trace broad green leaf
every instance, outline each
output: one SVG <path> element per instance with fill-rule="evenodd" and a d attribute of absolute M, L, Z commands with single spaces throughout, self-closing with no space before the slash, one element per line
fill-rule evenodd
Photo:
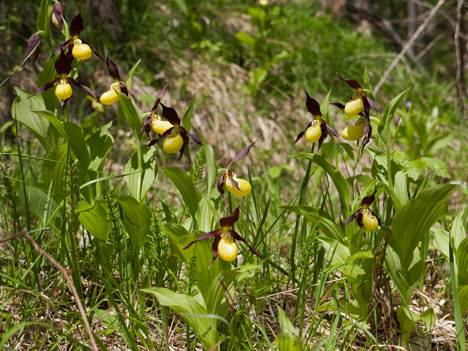
<path fill-rule="evenodd" d="M 459 212 L 453 221 L 451 230 L 450 231 L 451 236 L 453 241 L 453 246 L 456 251 L 459 245 L 466 236 L 465 224 L 466 219 L 465 214 L 467 210 L 467 208 L 465 208 L 465 210 Z"/>
<path fill-rule="evenodd" d="M 466 318 L 468 310 L 468 285 L 463 285 L 465 286 L 459 286 L 458 290 L 459 300 L 461 310 L 462 318 Z"/>
<path fill-rule="evenodd" d="M 40 33 L 41 37 L 48 39 L 50 35 L 50 15 L 52 8 L 52 6 L 50 0 L 41 0 L 41 4 L 37 18 L 36 23 L 36 27 L 38 32 Z"/>
<path fill-rule="evenodd" d="M 113 310 L 105 310 L 97 308 L 99 309 L 93 309 L 95 317 L 99 319 L 100 323 L 102 323 L 105 328 L 107 328 L 102 331 L 105 335 L 110 335 L 115 332 L 117 332 L 120 328 L 119 322 L 117 317 L 113 314 L 112 315 Z"/>
<path fill-rule="evenodd" d="M 320 105 L 320 112 L 322 113 L 322 117 L 328 124 L 328 111 L 329 101 L 329 97 L 331 93 L 331 90 L 330 90 L 322 101 Z"/>
<path fill-rule="evenodd" d="M 75 124 L 71 122 L 64 122 L 63 126 L 68 136 L 70 145 L 72 150 L 81 166 L 83 170 L 87 170 L 90 163 L 90 158 L 89 151 L 83 136 L 83 131 L 80 127 Z"/>
<path fill-rule="evenodd" d="M 283 309 L 278 306 L 278 317 L 280 325 L 281 332 L 275 340 L 275 344 L 279 349 L 281 351 L 299 351 L 303 349 L 303 344 L 298 336 L 293 324 L 287 316 Z"/>
<path fill-rule="evenodd" d="M 49 121 L 57 130 L 60 135 L 64 138 L 68 138 L 68 135 L 67 135 L 63 126 L 63 121 L 59 120 L 56 115 L 53 112 L 46 110 L 42 111 L 38 111 L 38 112 L 41 116 Z"/>
<path fill-rule="evenodd" d="M 107 217 L 107 206 L 105 201 L 101 199 L 102 200 L 96 200 L 95 204 L 90 204 L 85 201 L 81 201 L 77 203 L 75 208 L 75 212 L 78 216 L 78 219 L 81 224 L 90 234 L 99 239 L 105 241 L 110 233 L 110 229 L 111 230 L 109 221 Z"/>
<path fill-rule="evenodd" d="M 398 202 L 394 202 L 397 211 L 409 201 L 408 196 L 406 177 L 405 173 L 401 171 L 399 171 L 395 174 L 394 187 L 394 192 L 397 198 L 398 198 Z"/>
<path fill-rule="evenodd" d="M 178 168 L 174 167 L 164 167 L 163 170 L 165 174 L 171 179 L 180 192 L 186 205 L 187 205 L 192 216 L 194 220 L 198 209 L 198 204 L 201 200 L 201 196 L 199 192 L 195 186 L 190 176 Z"/>
<path fill-rule="evenodd" d="M 397 311 L 397 318 L 399 323 L 403 338 L 403 344 L 405 347 L 408 343 L 410 335 L 413 329 L 416 324 L 416 322 L 420 320 L 420 316 L 410 310 L 404 306 L 400 306 Z"/>
<path fill-rule="evenodd" d="M 154 295 L 162 306 L 170 307 L 179 314 L 184 321 L 193 329 L 206 349 L 210 349 L 218 341 L 217 324 L 219 317 L 215 315 L 209 314 L 205 307 L 204 307 L 193 297 L 182 294 L 179 294 L 165 288 L 148 288 L 141 291 Z"/>
<path fill-rule="evenodd" d="M 135 106 L 130 98 L 123 94 L 117 92 L 119 100 L 119 115 L 123 115 L 123 116 L 129 125 L 132 129 L 135 135 L 140 135 L 140 131 L 142 124 L 141 114 L 137 106 Z"/>
<path fill-rule="evenodd" d="M 378 129 L 379 134 L 383 141 L 387 144 L 389 143 L 389 130 L 390 126 L 389 125 L 393 120 L 393 115 L 405 96 L 411 89 L 413 87 L 409 87 L 408 89 L 401 93 L 390 101 L 386 106 L 382 116 L 379 124 Z"/>
<path fill-rule="evenodd" d="M 449 257 L 449 233 L 445 230 L 438 228 L 431 228 L 431 232 L 433 233 L 433 243 L 435 248 L 448 259 Z"/>
<path fill-rule="evenodd" d="M 45 119 L 41 117 L 39 113 L 32 111 L 41 111 L 46 110 L 42 96 L 38 95 L 28 98 L 31 94 L 19 88 L 15 88 L 17 96 L 12 105 L 12 114 L 14 118 L 25 125 L 39 140 L 44 147 L 49 151 L 50 146 L 47 140 L 49 122 Z"/>
<path fill-rule="evenodd" d="M 320 243 L 328 253 L 327 258 L 331 262 L 333 266 L 337 266 L 336 269 L 342 270 L 348 261 L 348 258 L 350 255 L 349 249 L 338 241 L 333 239 L 322 237 L 317 237 Z"/>
<path fill-rule="evenodd" d="M 391 230 L 390 244 L 395 250 L 400 257 L 402 267 L 408 269 L 413 257 L 413 252 L 424 235 L 436 221 L 442 217 L 447 211 L 447 199 L 451 192 L 455 189 L 456 185 L 450 184 L 439 184 L 424 190 L 415 198 L 411 200 L 404 206 L 398 212 L 393 219 Z"/>
<path fill-rule="evenodd" d="M 126 229 L 130 236 L 132 245 L 136 247 L 140 247 L 144 244 L 150 225 L 150 213 L 148 207 L 143 203 L 138 203 L 136 199 L 132 197 L 128 196 L 120 196 L 117 200 L 122 210 L 124 219 L 124 225 Z"/>
<path fill-rule="evenodd" d="M 127 75 L 126 85 L 130 90 L 132 87 L 132 79 L 136 69 L 140 63 L 141 61 L 141 59 L 139 59 L 135 64 L 129 71 Z"/>
<path fill-rule="evenodd" d="M 48 188 L 52 182 L 54 195 L 66 196 L 66 184 L 67 160 L 68 144 L 63 144 L 54 149 L 47 154 L 47 161 L 45 161 L 42 170 L 42 178 Z"/>
<path fill-rule="evenodd" d="M 317 154 L 303 152 L 293 155 L 295 157 L 299 157 L 304 158 L 310 160 L 318 165 L 325 170 L 332 180 L 336 187 L 339 193 L 340 200 L 342 205 L 342 208 L 347 209 L 349 200 L 349 188 L 348 184 L 346 180 L 339 170 L 334 167 L 327 161 L 321 156 Z"/>
<path fill-rule="evenodd" d="M 95 170 L 101 173 L 104 165 L 104 160 L 114 144 L 114 139 L 108 129 L 112 127 L 112 122 L 110 122 L 105 125 L 98 131 L 86 140 L 86 144 L 88 145 L 90 153 L 90 162 L 89 169 Z"/>
<path fill-rule="evenodd" d="M 346 241 L 344 231 L 334 223 L 328 216 L 325 212 L 317 208 L 310 206 L 294 205 L 296 206 L 280 206 L 282 209 L 296 213 L 303 216 L 308 220 L 317 225 L 322 233 L 326 235 L 327 237 L 335 239 L 343 243 Z"/>
<path fill-rule="evenodd" d="M 425 332 L 429 332 L 433 327 L 435 325 L 436 317 L 433 308 L 429 308 L 423 312 L 420 317 L 420 321 L 421 319 L 425 324 Z"/>
<path fill-rule="evenodd" d="M 243 32 L 240 32 L 235 34 L 236 39 L 248 46 L 248 47 L 251 51 L 255 51 L 255 47 L 256 45 L 257 39 L 253 37 L 247 33 Z"/>
<path fill-rule="evenodd" d="M 456 259 L 457 265 L 457 278 L 458 286 L 468 285 L 468 236 L 462 240 L 455 252 Z"/>
<path fill-rule="evenodd" d="M 188 131 L 190 131 L 191 127 L 191 121 L 193 110 L 195 106 L 196 102 L 196 96 L 194 95 L 189 106 L 182 119 L 182 126 Z"/>
<path fill-rule="evenodd" d="M 213 149 L 210 144 L 206 141 L 205 136 L 200 133 L 199 135 L 202 142 L 203 147 L 205 154 L 206 174 L 207 194 L 210 194 L 216 178 L 217 173 L 217 169 L 216 164 L 214 160 L 214 156 Z"/>
<path fill-rule="evenodd" d="M 229 311 L 225 300 L 225 296 L 233 296 L 232 288 L 234 281 L 240 282 L 245 279 L 253 277 L 255 275 L 255 271 L 261 267 L 259 265 L 248 264 L 232 269 L 222 271 L 212 282 L 208 291 L 206 301 L 206 307 L 208 312 L 225 318 Z"/>
<path fill-rule="evenodd" d="M 201 200 L 199 203 L 197 214 L 197 219 L 196 221 L 198 226 L 198 230 L 205 232 L 208 232 L 218 225 L 219 220 L 220 216 L 219 212 L 214 206 L 211 199 L 210 194 L 207 193 Z"/>
<path fill-rule="evenodd" d="M 158 172 L 157 160 L 156 159 L 152 148 L 140 148 L 140 154 L 137 151 L 128 162 L 125 168 L 125 173 L 129 175 L 124 178 L 129 188 L 131 195 L 140 202 L 141 202 L 145 199 L 148 192 L 156 179 Z M 141 155 L 142 158 L 139 165 L 138 157 Z"/>

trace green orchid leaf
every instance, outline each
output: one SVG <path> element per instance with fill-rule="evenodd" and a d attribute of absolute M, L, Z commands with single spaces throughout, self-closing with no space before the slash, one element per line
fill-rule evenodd
<path fill-rule="evenodd" d="M 117 200 L 123 212 L 123 220 L 126 230 L 130 236 L 132 246 L 138 248 L 142 246 L 146 240 L 150 225 L 150 213 L 148 208 L 145 203 L 140 203 L 134 198 L 130 196 L 120 196 Z"/>
<path fill-rule="evenodd" d="M 104 164 L 105 159 L 114 144 L 114 139 L 109 130 L 112 126 L 112 122 L 110 122 L 105 125 L 85 141 L 88 146 L 90 154 L 90 162 L 89 169 L 91 169 L 98 172 L 102 172 Z"/>
<path fill-rule="evenodd" d="M 85 201 L 81 201 L 77 203 L 75 208 L 75 212 L 78 216 L 78 219 L 81 224 L 90 234 L 99 239 L 105 241 L 110 233 L 111 230 L 109 221 L 107 217 L 107 205 L 105 201 L 99 198 L 94 204 L 90 204 Z"/>
<path fill-rule="evenodd" d="M 124 117 L 127 122 L 132 129 L 135 135 L 141 135 L 140 130 L 142 126 L 142 122 L 141 113 L 138 108 L 138 107 L 134 105 L 131 99 L 125 95 L 118 92 L 116 92 L 119 99 L 119 106 L 118 110 L 120 115 Z"/>
<path fill-rule="evenodd" d="M 182 126 L 188 131 L 190 131 L 191 127 L 191 120 L 194 108 L 196 104 L 196 96 L 193 96 L 193 97 L 190 104 L 188 109 L 186 111 L 182 119 Z"/>
<path fill-rule="evenodd" d="M 340 171 L 334 167 L 320 155 L 311 153 L 304 152 L 302 153 L 298 153 L 292 156 L 307 159 L 315 163 L 325 170 L 332 180 L 336 187 L 338 191 L 342 207 L 342 208 L 347 209 L 349 200 L 349 188 L 348 183 Z"/>
<path fill-rule="evenodd" d="M 90 155 L 85 140 L 83 136 L 83 131 L 80 127 L 75 124 L 71 122 L 64 122 L 63 126 L 67 134 L 69 139 L 69 143 L 74 154 L 79 163 L 83 170 L 87 170 L 90 163 Z"/>
<path fill-rule="evenodd" d="M 133 76 L 137 68 L 141 61 L 141 59 L 139 59 L 135 64 L 129 71 L 127 75 L 126 86 L 129 88 L 127 89 L 132 89 L 132 82 Z"/>
<path fill-rule="evenodd" d="M 389 130 L 390 124 L 393 120 L 393 116 L 396 110 L 401 103 L 403 99 L 406 95 L 413 87 L 409 87 L 408 89 L 401 93 L 390 101 L 386 106 L 382 116 L 378 127 L 378 131 L 380 136 L 385 143 L 388 144 L 390 140 Z"/>
<path fill-rule="evenodd" d="M 160 305 L 163 306 L 169 307 L 178 313 L 185 322 L 193 329 L 200 339 L 205 349 L 209 349 L 217 343 L 218 339 L 217 325 L 220 318 L 214 314 L 209 314 L 205 307 L 200 304 L 195 298 L 184 294 L 179 294 L 168 289 L 164 288 L 150 288 L 148 289 L 142 289 L 143 292 L 151 294 L 156 297 Z"/>
<path fill-rule="evenodd" d="M 408 269 L 413 258 L 413 251 L 422 239 L 424 234 L 447 212 L 447 198 L 457 186 L 452 184 L 439 184 L 423 190 L 417 197 L 411 200 L 404 206 L 400 209 L 393 219 L 389 244 L 395 249 L 401 260 L 401 265 Z"/>
<path fill-rule="evenodd" d="M 303 350 L 303 345 L 292 323 L 282 308 L 278 306 L 278 319 L 280 324 L 281 332 L 275 340 L 275 344 L 279 349 L 281 351 L 298 351 Z"/>
<path fill-rule="evenodd" d="M 140 153 L 136 152 L 129 160 L 125 167 L 125 174 L 127 174 L 124 178 L 129 188 L 131 196 L 138 200 L 139 202 L 143 202 L 147 194 L 157 177 L 158 171 L 157 161 L 154 155 L 154 149 L 150 148 L 141 148 Z M 137 159 L 141 157 L 140 161 Z"/>
<path fill-rule="evenodd" d="M 459 286 L 458 290 L 459 300 L 460 307 L 461 311 L 462 318 L 466 318 L 468 310 L 468 285 L 463 285 L 465 286 Z"/>
<path fill-rule="evenodd" d="M 198 209 L 198 204 L 201 200 L 201 196 L 190 176 L 178 168 L 174 167 L 165 167 L 161 169 L 164 171 L 165 175 L 169 177 L 180 192 L 184 201 L 188 208 L 194 220 Z"/>

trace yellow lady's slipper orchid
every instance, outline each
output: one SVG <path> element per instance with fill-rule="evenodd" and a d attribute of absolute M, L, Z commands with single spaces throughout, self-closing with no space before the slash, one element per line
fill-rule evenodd
<path fill-rule="evenodd" d="M 344 108 L 344 111 L 346 115 L 350 116 L 354 116 L 359 115 L 359 113 L 363 110 L 364 104 L 362 98 L 357 98 L 347 102 Z"/>
<path fill-rule="evenodd" d="M 151 117 L 151 127 L 153 131 L 161 135 L 165 133 L 168 130 L 173 127 L 172 123 L 168 122 L 170 121 L 162 120 L 161 117 L 157 114 L 153 114 Z"/>
<path fill-rule="evenodd" d="M 318 141 L 322 135 L 321 124 L 322 123 L 318 120 L 314 120 L 312 124 L 313 125 L 308 128 L 307 129 L 305 134 L 306 140 L 310 143 L 314 143 Z"/>
<path fill-rule="evenodd" d="M 368 209 L 363 209 L 362 214 L 362 223 L 365 229 L 372 231 L 377 229 L 379 225 L 379 221 L 375 215 L 367 208 Z"/>
<path fill-rule="evenodd" d="M 370 196 L 364 197 L 361 203 L 361 207 L 350 216 L 345 222 L 345 226 L 350 223 L 355 218 L 360 228 L 372 231 L 377 229 L 381 224 L 380 220 L 377 215 L 370 210 L 369 206 L 374 202 L 377 189 L 375 188 L 374 192 Z"/>
<path fill-rule="evenodd" d="M 182 148 L 184 144 L 184 140 L 183 139 L 179 133 L 176 133 L 165 138 L 163 144 L 163 149 L 166 153 L 170 154 L 179 152 Z"/>
<path fill-rule="evenodd" d="M 233 240 L 239 240 L 247 244 L 250 251 L 261 259 L 262 259 L 261 254 L 257 251 L 243 238 L 239 234 L 230 228 L 238 221 L 239 215 L 239 207 L 237 207 L 231 214 L 226 217 L 222 217 L 219 223 L 221 228 L 201 235 L 198 239 L 187 244 L 183 249 L 183 250 L 187 249 L 197 242 L 214 238 L 212 246 L 212 261 L 210 267 L 219 255 L 224 260 L 230 262 L 236 259 L 238 252 L 237 244 Z"/>
<path fill-rule="evenodd" d="M 363 137 L 364 135 L 364 128 L 365 124 L 363 123 L 358 122 L 357 124 L 353 126 L 349 126 L 342 130 L 342 137 L 347 140 L 351 141 L 355 141 Z"/>
<path fill-rule="evenodd" d="M 120 92 L 121 90 L 119 83 L 120 82 L 117 82 L 112 84 L 110 90 L 107 91 L 102 94 L 100 98 L 100 102 L 104 105 L 110 105 L 118 101 L 118 96 L 116 92 L 116 91 Z"/>
<path fill-rule="evenodd" d="M 92 54 L 92 50 L 88 44 L 84 43 L 79 39 L 75 39 L 73 42 L 72 54 L 76 59 L 81 60 L 86 60 L 90 58 Z"/>
<path fill-rule="evenodd" d="M 70 84 L 66 80 L 61 80 L 59 84 L 58 83 L 55 89 L 55 94 L 58 99 L 62 100 L 66 100 L 70 98 L 72 94 L 72 88 Z"/>
<path fill-rule="evenodd" d="M 226 174 L 226 178 L 225 182 L 226 188 L 231 194 L 242 197 L 246 196 L 250 193 L 252 189 L 250 183 L 247 181 L 243 179 L 237 178 L 236 174 L 234 173 L 230 173 L 232 174 Z M 233 185 L 237 182 L 237 186 Z M 225 172 L 228 173 L 230 172 Z"/>

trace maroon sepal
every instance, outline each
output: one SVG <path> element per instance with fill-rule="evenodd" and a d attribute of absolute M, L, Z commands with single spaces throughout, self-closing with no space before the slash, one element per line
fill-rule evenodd
<path fill-rule="evenodd" d="M 322 114 L 320 110 L 320 106 L 318 102 L 314 99 L 310 97 L 308 93 L 304 90 L 306 94 L 306 105 L 308 112 L 317 117 L 320 116 L 321 118 Z"/>
<path fill-rule="evenodd" d="M 59 83 L 61 79 L 60 77 L 52 81 L 48 83 L 47 83 L 39 88 L 32 94 L 29 96 L 27 97 L 29 98 L 36 95 L 43 93 L 55 85 L 59 84 Z"/>
<path fill-rule="evenodd" d="M 228 203 L 226 198 L 224 194 L 225 193 L 223 185 L 224 185 L 225 175 L 227 173 L 222 173 L 218 181 L 217 188 L 218 191 L 221 195 L 224 201 L 225 201 L 226 207 L 228 207 Z"/>
<path fill-rule="evenodd" d="M 374 192 L 370 195 L 368 196 L 363 198 L 361 202 L 361 206 L 367 206 L 371 205 L 374 201 L 375 200 L 375 196 L 377 189 L 377 187 L 375 187 Z"/>
<path fill-rule="evenodd" d="M 147 145 L 146 143 L 145 147 L 150 147 L 158 143 L 160 139 L 151 139 L 151 140 Z"/>
<path fill-rule="evenodd" d="M 344 104 L 336 102 L 332 102 L 334 103 L 330 103 L 330 104 L 335 106 L 343 110 L 344 110 L 345 106 Z"/>
<path fill-rule="evenodd" d="M 343 81 L 350 87 L 357 90 L 358 89 L 362 89 L 361 85 L 357 82 L 358 81 L 343 78 L 342 76 L 338 74 L 339 78 Z"/>
<path fill-rule="evenodd" d="M 166 84 L 163 88 L 159 93 L 155 101 L 151 110 L 151 112 L 154 112 L 158 106 L 162 97 L 164 96 L 167 89 L 169 85 L 170 84 Z"/>
<path fill-rule="evenodd" d="M 356 221 L 358 225 L 361 229 L 362 229 L 366 228 L 364 227 L 362 219 L 363 219 L 363 215 L 362 211 L 364 210 L 360 209 L 357 216 Z"/>
<path fill-rule="evenodd" d="M 364 92 L 363 98 L 362 96 L 363 101 L 365 116 L 368 118 L 370 118 L 370 110 L 371 106 L 369 102 L 366 94 Z"/>
<path fill-rule="evenodd" d="M 236 221 L 237 223 L 239 216 L 239 205 L 231 214 L 227 216 L 220 219 L 220 225 L 222 228 L 229 227 L 229 228 L 233 226 Z"/>
<path fill-rule="evenodd" d="M 163 110 L 162 114 L 164 118 L 166 118 L 171 124 L 176 125 L 180 125 L 181 122 L 178 116 L 176 111 L 172 108 L 170 107 L 166 107 L 164 104 L 160 103 L 161 107 L 162 105 Z"/>
<path fill-rule="evenodd" d="M 188 135 L 191 137 L 194 142 L 200 145 L 202 145 L 202 142 L 200 138 L 197 134 L 191 133 L 187 131 Z"/>
<path fill-rule="evenodd" d="M 106 60 L 106 64 L 108 68 L 109 73 L 115 80 L 120 81 L 122 81 L 121 80 L 118 68 L 116 64 L 113 61 L 110 56 L 110 55 L 109 51 Z"/>
<path fill-rule="evenodd" d="M 55 63 L 55 68 L 57 72 L 60 76 L 64 75 L 68 75 L 71 71 L 73 59 L 71 55 L 65 54 L 63 50 L 61 50 L 61 52 L 60 56 Z"/>
<path fill-rule="evenodd" d="M 59 29 L 62 30 L 63 28 L 64 23 L 63 18 L 63 13 L 64 15 L 63 9 L 60 3 L 59 2 L 55 2 L 53 6 L 51 12 L 51 23 L 55 28 L 55 26 L 52 22 L 52 16 L 55 16 L 56 19 L 59 24 Z"/>
<path fill-rule="evenodd" d="M 327 125 L 327 128 L 328 132 L 329 132 L 335 137 L 338 139 L 338 143 L 340 143 L 339 136 L 339 135 L 334 128 L 329 125 Z"/>
<path fill-rule="evenodd" d="M 81 16 L 81 9 L 78 14 L 74 17 L 70 25 L 70 34 L 72 37 L 79 36 L 79 35 L 83 29 L 83 20 Z"/>
<path fill-rule="evenodd" d="M 248 145 L 243 150 L 238 153 L 228 166 L 228 170 L 231 166 L 239 160 L 245 157 L 249 154 L 250 150 L 252 147 L 256 142 L 256 140 Z"/>
<path fill-rule="evenodd" d="M 312 124 L 312 122 L 310 122 L 303 131 L 298 134 L 294 143 L 292 144 L 294 145 L 302 138 L 307 130 Z"/>
<path fill-rule="evenodd" d="M 372 215 L 376 217 L 378 221 L 380 227 L 381 226 L 382 226 L 380 218 L 371 210 Z"/>
<path fill-rule="evenodd" d="M 228 231 L 230 232 L 231 236 L 235 239 L 243 242 L 247 244 L 250 251 L 261 259 L 263 259 L 262 255 L 249 244 L 246 240 L 242 238 L 239 234 L 232 230 Z"/>
<path fill-rule="evenodd" d="M 364 124 L 364 136 L 361 147 L 361 151 L 363 151 L 364 147 L 368 144 L 372 135 L 372 128 L 370 122 L 371 121 L 367 118 L 366 117 Z"/>
<path fill-rule="evenodd" d="M 122 93 L 127 96 L 128 96 L 130 91 L 126 86 L 125 84 L 119 81 L 118 83 Z M 132 95 L 134 97 L 135 97 L 133 93 Z"/>
<path fill-rule="evenodd" d="M 91 49 L 93 54 L 94 54 L 101 59 L 104 60 L 104 57 L 100 54 L 92 47 L 90 43 L 82 39 L 79 40 L 83 41 L 81 42 L 88 45 Z"/>
<path fill-rule="evenodd" d="M 81 87 L 85 92 L 96 100 L 97 100 L 95 95 L 94 93 L 91 89 L 84 85 L 80 83 L 76 80 L 68 76 L 67 81 L 70 83 L 77 86 Z"/>
<path fill-rule="evenodd" d="M 218 256 L 218 246 L 221 239 L 221 236 L 215 236 L 215 239 L 212 245 L 212 257 L 213 257 L 211 262 L 209 266 L 209 268 L 212 266 Z"/>
<path fill-rule="evenodd" d="M 27 48 L 26 49 L 23 57 L 23 61 L 27 59 L 29 57 L 34 63 L 37 58 L 39 54 L 40 50 L 40 36 L 36 33 L 35 33 L 31 35 L 31 36 L 28 40 Z"/>

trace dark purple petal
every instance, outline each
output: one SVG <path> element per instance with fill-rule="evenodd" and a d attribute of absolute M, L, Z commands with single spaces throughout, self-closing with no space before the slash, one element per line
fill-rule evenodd
<path fill-rule="evenodd" d="M 86 86 L 83 85 L 76 80 L 68 76 L 67 81 L 70 83 L 77 86 L 81 87 L 85 92 L 96 100 L 96 97 L 94 93 L 91 89 Z"/>
<path fill-rule="evenodd" d="M 186 146 L 189 142 L 188 135 L 187 136 L 187 131 L 183 128 L 181 126 L 180 131 L 180 136 L 182 137 L 183 141 L 183 143 L 178 160 L 179 160 L 182 158 L 184 151 L 184 150 Z"/>
<path fill-rule="evenodd" d="M 371 121 L 367 118 L 366 117 L 364 124 L 364 137 L 362 143 L 362 150 L 364 149 L 365 145 L 367 145 L 369 142 L 372 135 L 372 128 L 370 122 Z"/>
<path fill-rule="evenodd" d="M 45 91 L 49 89 L 53 86 L 59 84 L 61 78 L 57 78 L 51 82 L 47 83 L 41 87 L 37 89 L 34 93 L 27 97 L 29 98 L 36 95 L 44 93 Z"/>
<path fill-rule="evenodd" d="M 109 73 L 115 80 L 120 81 L 122 81 L 121 80 L 118 68 L 111 58 L 110 55 L 110 53 L 108 53 L 106 60 L 106 64 L 108 68 Z"/>
<path fill-rule="evenodd" d="M 220 235 L 222 232 L 222 230 L 218 229 L 211 232 L 206 233 L 202 235 L 197 239 L 187 244 L 183 249 L 184 250 L 188 248 L 198 241 L 207 240 L 217 235 Z"/>
<path fill-rule="evenodd" d="M 129 91 L 125 85 L 124 83 L 123 85 L 123 83 L 119 81 L 119 86 L 121 90 L 122 93 L 127 96 L 129 95 Z"/>
<path fill-rule="evenodd" d="M 363 101 L 365 116 L 368 118 L 370 118 L 370 109 L 371 107 L 368 100 L 366 95 L 364 94 L 362 99 Z"/>
<path fill-rule="evenodd" d="M 79 35 L 83 29 L 83 20 L 81 16 L 81 9 L 79 12 L 73 19 L 70 26 L 70 34 L 72 37 L 76 36 L 80 36 Z"/>
<path fill-rule="evenodd" d="M 226 198 L 224 194 L 224 186 L 223 188 L 225 177 L 225 172 L 224 174 L 223 172 L 218 181 L 217 187 L 218 191 L 221 195 L 225 203 L 226 207 L 228 207 L 228 203 Z"/>
<path fill-rule="evenodd" d="M 222 228 L 229 227 L 229 228 L 233 226 L 234 223 L 238 221 L 239 215 L 239 205 L 231 214 L 226 217 L 221 218 L 220 221 L 220 225 Z"/>
<path fill-rule="evenodd" d="M 212 262 L 211 262 L 209 267 L 211 267 L 218 256 L 218 246 L 221 239 L 221 236 L 216 236 L 214 241 L 212 245 L 212 258 L 213 256 Z"/>
<path fill-rule="evenodd" d="M 231 166 L 239 160 L 245 157 L 249 154 L 251 147 L 257 142 L 255 141 L 246 146 L 243 150 L 238 153 L 228 166 L 228 170 Z"/>
<path fill-rule="evenodd" d="M 354 80 L 351 80 L 343 78 L 340 74 L 339 76 L 342 81 L 343 81 L 350 87 L 357 90 L 358 89 L 362 89 L 362 88 L 358 82 Z"/>
<path fill-rule="evenodd" d="M 368 196 L 363 198 L 361 202 L 361 206 L 367 206 L 371 205 L 374 201 L 375 200 L 375 196 L 377 189 L 377 187 L 375 187 L 374 192 L 370 195 Z"/>
<path fill-rule="evenodd" d="M 376 217 L 378 221 L 380 227 L 381 226 L 382 226 L 380 218 L 371 210 L 372 215 Z"/>
<path fill-rule="evenodd" d="M 91 45 L 92 44 L 88 44 L 90 43 L 86 41 L 81 39 L 82 43 L 86 44 L 91 47 L 92 53 L 93 53 L 101 59 L 103 59 L 104 61 L 104 57 L 97 52 Z"/>
<path fill-rule="evenodd" d="M 250 251 L 261 259 L 263 259 L 262 255 L 256 250 L 244 239 L 237 233 L 234 231 L 231 230 L 229 231 L 233 238 L 237 240 L 241 241 L 247 244 Z"/>
<path fill-rule="evenodd" d="M 233 174 L 231 170 L 228 170 L 227 172 L 227 176 L 233 185 L 237 190 L 241 191 L 241 190 L 238 185 L 238 182 L 233 178 Z"/>
<path fill-rule="evenodd" d="M 200 145 L 202 145 L 202 142 L 199 136 L 196 134 L 191 133 L 187 131 L 188 135 L 191 137 L 194 142 Z"/>
<path fill-rule="evenodd" d="M 339 140 L 337 141 L 340 142 L 339 139 L 339 135 L 334 128 L 329 125 L 327 125 L 327 128 L 328 132 L 329 132 L 335 137 Z"/>
<path fill-rule="evenodd" d="M 322 144 L 326 139 L 328 135 L 328 130 L 326 122 L 321 118 L 320 119 L 321 137 L 320 136 L 318 148 L 319 150 Z"/>
<path fill-rule="evenodd" d="M 69 55 L 65 54 L 63 50 L 61 48 L 61 53 L 59 58 L 58 59 L 55 63 L 55 68 L 58 74 L 62 76 L 63 75 L 68 75 L 71 71 L 71 66 L 73 59 Z"/>
<path fill-rule="evenodd" d="M 161 103 L 160 104 L 163 109 L 162 115 L 172 124 L 175 125 L 180 125 L 180 120 L 178 116 L 176 111 L 172 108 L 171 107 L 167 107 Z"/>
<path fill-rule="evenodd" d="M 146 147 L 150 147 L 158 143 L 160 139 L 152 139 L 149 143 L 144 146 Z"/>
<path fill-rule="evenodd" d="M 60 3 L 59 2 L 55 2 L 53 6 L 51 12 L 51 22 L 54 27 L 55 27 L 55 24 L 53 24 L 52 19 L 54 15 L 59 25 L 59 29 L 62 30 L 63 28 L 64 21 L 63 20 L 63 13 L 64 15 L 63 9 Z"/>
<path fill-rule="evenodd" d="M 363 229 L 364 229 L 363 220 L 362 222 L 363 216 L 362 210 L 358 213 L 356 221 L 360 228 Z"/>
<path fill-rule="evenodd" d="M 160 103 L 160 99 L 164 96 L 167 88 L 168 88 L 169 84 L 166 84 L 163 88 L 159 93 L 157 97 L 151 110 L 151 112 L 154 112 L 159 104 Z"/>
<path fill-rule="evenodd" d="M 294 145 L 301 139 L 307 130 L 312 124 L 312 122 L 310 122 L 303 131 L 298 134 L 294 143 L 292 144 Z"/>
<path fill-rule="evenodd" d="M 151 138 L 151 129 L 152 116 L 150 115 L 144 118 L 144 123 L 142 127 L 139 132 L 141 132 L 140 133 L 144 131 L 148 136 L 149 137 Z"/>
<path fill-rule="evenodd" d="M 27 59 L 29 55 L 30 56 L 29 58 L 34 62 L 37 58 L 39 54 L 40 50 L 40 36 L 36 33 L 35 33 L 31 35 L 31 36 L 28 40 L 27 48 L 26 49 L 23 57 L 23 61 Z M 31 56 L 29 54 L 33 53 Z"/>
<path fill-rule="evenodd" d="M 336 102 L 332 102 L 334 103 L 330 103 L 330 104 L 335 106 L 343 110 L 344 110 L 345 106 L 344 104 Z"/>
<path fill-rule="evenodd" d="M 360 209 L 357 210 L 357 211 L 353 213 L 350 217 L 347 218 L 344 224 L 345 228 L 352 220 L 354 220 L 362 210 Z"/>
<path fill-rule="evenodd" d="M 320 110 L 320 106 L 318 102 L 314 99 L 310 97 L 308 93 L 304 90 L 306 94 L 306 105 L 308 112 L 315 116 L 322 116 L 322 114 Z"/>
<path fill-rule="evenodd" d="M 368 97 L 366 94 L 364 99 L 366 99 L 371 108 L 372 108 L 377 111 L 381 110 L 380 109 L 376 102 Z"/>

